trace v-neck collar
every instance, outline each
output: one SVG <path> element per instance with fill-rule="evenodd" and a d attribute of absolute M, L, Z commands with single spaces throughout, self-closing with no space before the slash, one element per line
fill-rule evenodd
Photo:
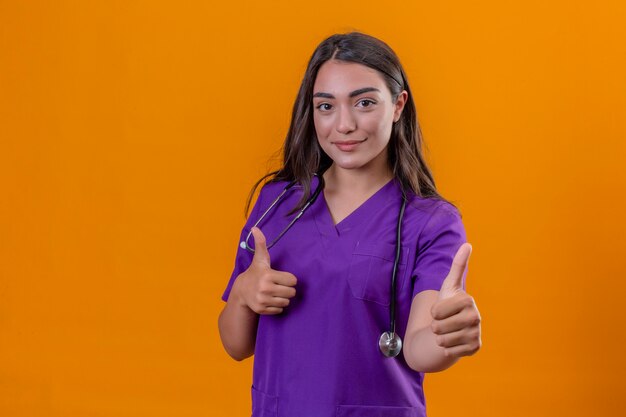
<path fill-rule="evenodd" d="M 374 212 L 383 208 L 392 195 L 396 187 L 396 180 L 393 178 L 384 185 L 365 201 L 355 209 L 347 216 L 335 225 L 323 191 L 318 197 L 317 211 L 315 209 L 315 218 L 321 233 L 329 237 L 338 237 L 354 228 L 364 221 L 371 217 Z"/>

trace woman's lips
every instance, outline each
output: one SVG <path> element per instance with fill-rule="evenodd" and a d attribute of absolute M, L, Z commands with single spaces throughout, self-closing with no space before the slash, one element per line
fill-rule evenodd
<path fill-rule="evenodd" d="M 368 139 L 366 137 L 366 139 L 359 141 L 354 141 L 356 140 L 349 141 L 333 142 L 335 146 L 336 146 L 342 151 L 351 151 L 355 149 L 360 143 L 362 143 Z"/>

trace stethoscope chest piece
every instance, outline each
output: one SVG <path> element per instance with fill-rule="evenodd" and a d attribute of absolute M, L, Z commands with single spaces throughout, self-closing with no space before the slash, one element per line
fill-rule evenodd
<path fill-rule="evenodd" d="M 379 347 L 384 356 L 389 357 L 396 357 L 400 352 L 402 348 L 402 341 L 398 334 L 387 331 L 381 334 L 379 341 Z"/>

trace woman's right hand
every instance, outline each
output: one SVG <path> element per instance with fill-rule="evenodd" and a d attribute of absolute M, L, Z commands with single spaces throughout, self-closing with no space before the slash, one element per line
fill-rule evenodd
<path fill-rule="evenodd" d="M 270 256 L 266 244 L 266 239 L 260 229 L 253 227 L 252 232 L 255 244 L 255 252 L 249 268 L 238 276 L 233 285 L 233 290 L 237 295 L 240 302 L 258 314 L 274 315 L 282 313 L 284 308 L 288 306 L 292 297 L 296 294 L 295 286 L 298 280 L 292 273 L 271 269 Z"/>

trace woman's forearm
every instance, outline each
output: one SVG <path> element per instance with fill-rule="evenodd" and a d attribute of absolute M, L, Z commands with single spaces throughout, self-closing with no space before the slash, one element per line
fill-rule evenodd
<path fill-rule="evenodd" d="M 254 354 L 257 327 L 258 323 L 258 314 L 251 310 L 242 300 L 238 293 L 235 283 L 231 292 L 229 298 L 220 315 L 218 321 L 218 326 L 222 343 L 225 349 L 230 356 L 239 361 L 251 356 Z"/>
<path fill-rule="evenodd" d="M 448 368 L 458 361 L 459 357 L 445 356 L 445 349 L 437 344 L 436 340 L 437 334 L 433 333 L 431 327 L 429 326 L 419 330 L 412 335 L 411 339 L 405 341 L 405 350 L 404 354 L 408 365 L 413 369 L 420 372 L 439 372 Z"/>

